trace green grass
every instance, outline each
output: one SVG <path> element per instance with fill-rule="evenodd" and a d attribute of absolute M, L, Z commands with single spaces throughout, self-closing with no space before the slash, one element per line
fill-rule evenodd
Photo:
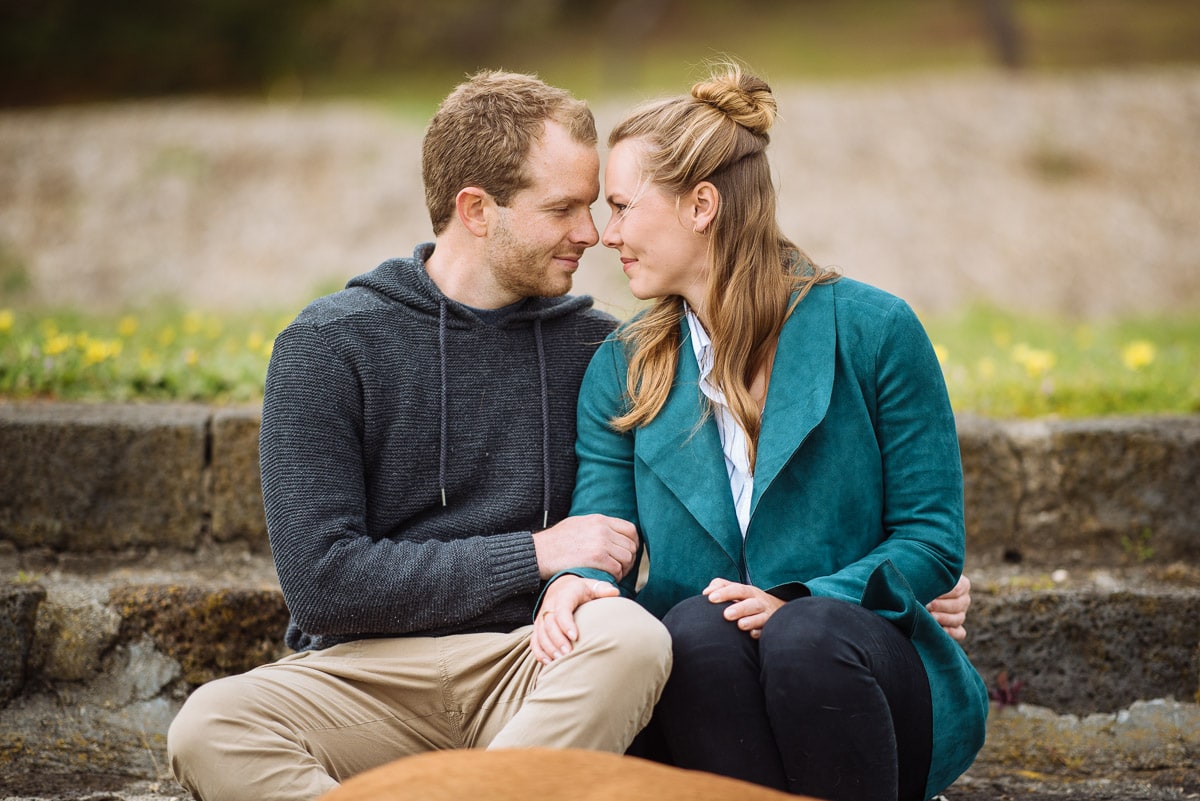
<path fill-rule="evenodd" d="M 943 365 L 954 409 L 996 418 L 1065 417 L 1200 412 L 1200 319 L 1159 317 L 1084 323 L 1020 316 L 988 308 L 975 308 L 961 314 L 924 320 Z M 291 313 L 220 315 L 181 310 L 106 316 L 87 315 L 74 311 L 40 312 L 0 309 L 0 398 L 105 401 L 188 401 L 218 404 L 259 402 L 273 336 L 287 323 Z"/>
<path fill-rule="evenodd" d="M 258 401 L 274 335 L 287 323 L 289 315 L 217 315 L 195 311 L 171 310 L 103 316 L 71 311 L 23 312 L 0 308 L 0 398 L 33 398 L 98 401 L 191 401 L 221 404 Z"/>
<path fill-rule="evenodd" d="M 1164 317 L 1132 318 L 1090 323 L 1018 315 L 985 308 L 974 308 L 958 315 L 924 321 L 938 352 L 955 410 L 1002 418 L 1052 416 L 1070 418 L 1131 414 L 1189 413 L 1200 412 L 1200 317 Z"/>

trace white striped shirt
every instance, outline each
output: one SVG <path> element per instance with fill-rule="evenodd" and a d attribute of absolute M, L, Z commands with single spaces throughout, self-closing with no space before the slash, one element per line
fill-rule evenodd
<path fill-rule="evenodd" d="M 713 365 L 711 341 L 700 320 L 690 308 L 686 308 L 686 318 L 690 329 L 691 339 L 700 374 L 699 388 L 712 403 L 715 419 L 719 433 L 737 519 L 743 538 L 747 532 L 754 481 L 749 462 L 747 436 L 726 401 L 723 392 L 709 381 Z"/>

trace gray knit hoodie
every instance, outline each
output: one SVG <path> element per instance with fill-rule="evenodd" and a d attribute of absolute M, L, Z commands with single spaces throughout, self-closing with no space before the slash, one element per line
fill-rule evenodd
<path fill-rule="evenodd" d="M 540 583 L 531 533 L 567 515 L 574 479 L 575 404 L 580 382 L 593 351 L 616 323 L 584 297 L 530 298 L 494 326 L 440 292 L 423 265 L 433 245 L 418 246 L 412 259 L 391 260 L 349 282 L 345 290 L 314 301 L 277 337 L 267 374 L 260 439 L 262 484 L 271 548 L 291 619 L 285 641 L 295 650 L 316 649 L 358 638 L 509 630 L 528 623 Z"/>

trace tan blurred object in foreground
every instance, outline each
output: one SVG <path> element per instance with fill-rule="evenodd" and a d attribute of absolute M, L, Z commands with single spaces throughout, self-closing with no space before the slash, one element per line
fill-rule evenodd
<path fill-rule="evenodd" d="M 595 751 L 540 749 L 498 750 L 463 749 L 431 752 L 401 759 L 359 775 L 321 797 L 318 801 L 397 801 L 419 797 L 423 801 L 527 801 L 531 799 L 560 799 L 607 801 L 732 801 L 816 801 L 716 775 L 670 767 L 642 759 Z"/>

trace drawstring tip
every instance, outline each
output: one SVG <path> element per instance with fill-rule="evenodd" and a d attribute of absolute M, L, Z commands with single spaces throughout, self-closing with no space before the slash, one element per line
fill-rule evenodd
<path fill-rule="evenodd" d="M 441 489 L 441 494 L 442 506 L 445 507 L 447 506 L 446 497 L 446 492 L 443 486 Z"/>
<path fill-rule="evenodd" d="M 543 529 L 548 528 L 548 510 L 544 510 L 543 525 Z"/>

